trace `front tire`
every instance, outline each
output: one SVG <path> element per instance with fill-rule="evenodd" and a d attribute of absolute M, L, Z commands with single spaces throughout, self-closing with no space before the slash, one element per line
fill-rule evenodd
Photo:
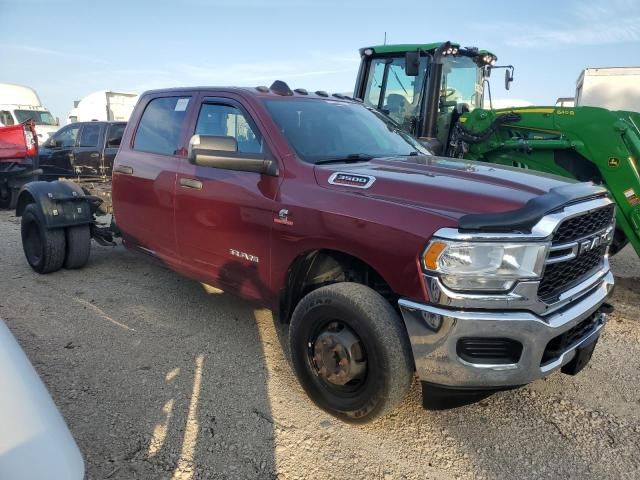
<path fill-rule="evenodd" d="M 63 266 L 65 258 L 66 242 L 64 229 L 47 229 L 45 223 L 42 213 L 37 205 L 33 203 L 27 206 L 22 214 L 21 229 L 21 234 L 24 253 L 30 266 L 37 272 L 43 274 L 50 273 L 58 270 Z"/>
<path fill-rule="evenodd" d="M 300 302 L 293 313 L 289 336 L 292 361 L 298 379 L 309 397 L 321 408 L 345 421 L 363 423 L 387 414 L 402 401 L 411 385 L 414 370 L 408 336 L 401 319 L 388 301 L 369 287 L 360 284 L 344 282 L 322 287 L 305 296 Z"/>

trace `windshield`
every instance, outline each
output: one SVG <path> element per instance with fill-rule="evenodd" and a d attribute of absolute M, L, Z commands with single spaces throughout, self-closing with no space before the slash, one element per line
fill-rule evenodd
<path fill-rule="evenodd" d="M 338 159 L 413 155 L 418 154 L 429 154 L 428 150 L 415 139 L 401 130 L 397 124 L 376 111 L 361 104 L 340 101 L 309 99 L 291 100 L 265 100 L 265 104 L 275 122 L 299 157 L 309 163 Z"/>
<path fill-rule="evenodd" d="M 454 107 L 458 104 L 467 104 L 470 110 L 482 107 L 482 70 L 476 64 L 472 58 L 464 56 L 444 56 L 442 76 L 441 94 L 440 103 L 446 107 Z"/>
<path fill-rule="evenodd" d="M 17 119 L 19 123 L 22 123 L 30 119 L 31 119 L 38 125 L 47 125 L 56 126 L 56 120 L 48 111 L 26 110 L 15 110 L 14 112 Z"/>

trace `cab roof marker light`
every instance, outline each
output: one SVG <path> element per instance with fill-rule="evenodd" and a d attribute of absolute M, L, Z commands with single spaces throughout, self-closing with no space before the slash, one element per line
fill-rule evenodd
<path fill-rule="evenodd" d="M 363 52 L 364 55 L 369 56 L 373 55 L 374 52 L 373 49 L 369 48 L 366 48 Z"/>
<path fill-rule="evenodd" d="M 330 95 L 325 91 L 321 91 L 319 90 L 315 92 L 316 95 L 324 97 L 328 97 Z"/>

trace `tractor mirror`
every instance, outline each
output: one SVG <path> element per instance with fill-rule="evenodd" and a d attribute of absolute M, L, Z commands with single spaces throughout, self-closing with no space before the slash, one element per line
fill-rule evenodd
<path fill-rule="evenodd" d="M 513 71 L 508 68 L 505 71 L 505 89 L 508 90 L 510 89 L 510 85 L 514 78 L 513 75 Z"/>
<path fill-rule="evenodd" d="M 415 52 L 406 52 L 405 57 L 405 74 L 408 76 L 414 76 L 412 77 L 418 76 L 419 72 L 420 62 L 419 52 L 417 51 Z"/>

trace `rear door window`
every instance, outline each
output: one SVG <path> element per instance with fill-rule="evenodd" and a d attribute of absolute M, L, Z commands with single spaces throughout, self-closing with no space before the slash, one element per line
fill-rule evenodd
<path fill-rule="evenodd" d="M 181 134 L 190 97 L 162 97 L 151 100 L 146 107 L 138 126 L 133 146 L 134 150 L 166 155 L 175 155 L 180 147 Z"/>
<path fill-rule="evenodd" d="M 115 124 L 109 126 L 107 135 L 107 139 L 106 148 L 117 148 L 121 143 L 126 124 Z"/>
<path fill-rule="evenodd" d="M 101 126 L 97 124 L 89 124 L 83 126 L 81 131 L 80 138 L 79 147 L 97 147 L 99 142 Z"/>

